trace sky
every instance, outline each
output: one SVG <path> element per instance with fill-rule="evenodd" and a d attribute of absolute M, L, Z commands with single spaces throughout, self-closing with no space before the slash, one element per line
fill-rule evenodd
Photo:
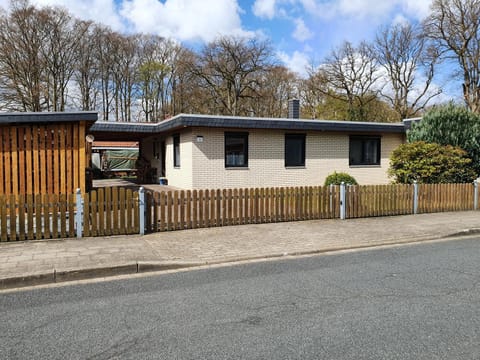
<path fill-rule="evenodd" d="M 195 48 L 221 35 L 237 35 L 269 40 L 272 44 L 277 56 L 287 67 L 301 75 L 306 75 L 306 66 L 320 64 L 332 49 L 341 45 L 344 40 L 357 44 L 363 40 L 371 41 L 380 26 L 387 26 L 401 21 L 419 22 L 428 14 L 431 0 L 74 0 L 29 0 L 36 5 L 62 5 L 79 18 L 92 20 L 108 25 L 114 30 L 124 33 L 151 33 L 178 40 L 187 46 Z M 0 0 L 0 6 L 7 7 L 9 0 Z"/>
<path fill-rule="evenodd" d="M 139 32 L 156 34 L 178 40 L 189 46 L 198 46 L 220 35 L 235 35 L 255 37 L 270 40 L 280 60 L 291 69 L 301 74 L 305 74 L 305 67 L 312 63 L 317 64 L 327 55 L 330 50 L 346 40 L 356 43 L 362 40 L 371 40 L 380 25 L 387 25 L 400 21 L 418 21 L 428 14 L 431 0 L 191 0 L 29 0 L 35 5 L 62 5 L 79 18 L 93 20 L 108 25 L 114 30 L 125 33 Z M 9 0 L 0 0 L 0 5 L 7 9 Z"/>

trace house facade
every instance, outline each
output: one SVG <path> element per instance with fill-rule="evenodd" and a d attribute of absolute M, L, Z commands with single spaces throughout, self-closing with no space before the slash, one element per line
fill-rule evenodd
<path fill-rule="evenodd" d="M 118 136 L 129 133 L 140 138 L 140 157 L 151 167 L 154 181 L 165 179 L 169 185 L 186 189 L 323 185 L 326 177 L 335 171 L 349 173 L 361 184 L 385 184 L 391 181 L 387 174 L 391 152 L 406 140 L 404 124 L 287 119 L 193 115 L 181 114 L 157 124 L 144 124 L 96 123 L 92 128 L 95 134 L 106 133 Z"/>

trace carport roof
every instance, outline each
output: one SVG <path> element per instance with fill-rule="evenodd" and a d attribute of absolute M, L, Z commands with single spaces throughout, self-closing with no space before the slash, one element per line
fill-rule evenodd
<path fill-rule="evenodd" d="M 240 117 L 226 116 L 204 115 L 193 115 L 181 114 L 158 123 L 97 122 L 89 129 L 96 139 L 128 139 L 132 140 L 141 138 L 152 135 L 175 131 L 183 128 L 194 127 L 224 128 L 235 129 L 273 129 L 299 131 L 364 132 L 387 133 L 405 133 L 405 127 L 403 123 L 384 123 L 362 122 L 318 120 L 277 118 Z"/>
<path fill-rule="evenodd" d="M 98 117 L 98 112 L 88 112 L 82 111 L 80 112 L 29 112 L 7 113 L 0 113 L 0 125 L 17 124 L 41 123 L 64 122 L 71 122 L 86 121 L 90 123 L 97 121 Z"/>

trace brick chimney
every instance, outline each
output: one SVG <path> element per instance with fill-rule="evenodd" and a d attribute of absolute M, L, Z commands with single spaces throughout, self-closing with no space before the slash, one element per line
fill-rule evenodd
<path fill-rule="evenodd" d="M 300 117 L 300 101 L 297 99 L 292 99 L 288 101 L 288 118 L 291 119 L 299 119 Z"/>

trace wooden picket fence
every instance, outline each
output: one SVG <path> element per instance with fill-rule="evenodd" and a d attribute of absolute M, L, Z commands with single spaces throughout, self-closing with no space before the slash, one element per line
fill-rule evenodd
<path fill-rule="evenodd" d="M 387 216 L 413 214 L 414 185 L 377 185 L 373 186 L 346 186 L 346 218 L 356 218 L 376 216 Z M 451 211 L 465 211 L 474 209 L 474 188 L 473 184 L 418 184 L 418 206 L 417 213 L 429 213 Z"/>
<path fill-rule="evenodd" d="M 321 219 L 329 219 L 338 217 L 339 211 L 339 187 L 311 187 L 264 188 L 209 190 L 181 190 L 146 194 L 147 212 L 146 223 L 147 231 L 163 231 L 233 225 Z"/>
<path fill-rule="evenodd" d="M 58 195 L 54 194 L 48 195 L 12 195 L 0 195 L 0 239 L 3 243 L 5 241 L 28 240 L 35 240 L 55 238 L 62 238 L 75 236 L 74 226 L 73 222 L 75 211 L 74 195 Z"/>
<path fill-rule="evenodd" d="M 414 199 L 415 189 L 414 185 L 346 186 L 344 208 L 342 204 L 342 192 L 340 186 L 316 187 L 297 187 L 197 190 L 183 190 L 160 192 L 146 192 L 142 201 L 140 192 L 118 187 L 98 189 L 85 194 L 55 195 L 0 195 L 0 241 L 36 240 L 80 236 L 105 236 L 223 226 L 321 219 L 340 218 L 344 209 L 344 218 L 403 215 L 417 213 L 428 213 L 444 211 L 461 211 L 478 209 L 479 193 L 472 184 L 419 184 L 417 188 L 418 198 Z"/>
<path fill-rule="evenodd" d="M 451 211 L 460 211 L 473 210 L 474 200 L 473 184 L 465 184 L 419 184 L 419 204 L 418 213 L 427 213 Z"/>
<path fill-rule="evenodd" d="M 329 187 L 304 187 L 204 190 L 183 190 L 158 193 L 147 193 L 146 202 L 147 213 L 146 230 L 153 232 L 208 227 L 275 222 L 338 218 L 340 213 L 340 196 L 339 185 Z M 371 186 L 346 186 L 345 202 L 346 218 L 405 215 L 414 213 L 414 185 L 373 185 Z M 474 209 L 474 184 L 418 184 L 417 213 L 429 213 L 447 211 L 462 211 Z"/>
<path fill-rule="evenodd" d="M 0 241 L 11 241 L 34 240 L 76 237 L 77 233 L 75 226 L 75 217 L 77 210 L 75 194 L 21 195 L 0 195 Z M 83 211 L 83 221 L 82 232 L 84 236 L 98 236 L 119 235 L 139 233 L 139 215 L 138 192 L 122 188 L 114 187 L 112 188 L 101 188 L 82 195 Z"/>
<path fill-rule="evenodd" d="M 374 185 L 370 186 L 346 186 L 346 218 L 355 218 L 381 216 L 387 216 L 413 214 L 413 185 Z"/>

